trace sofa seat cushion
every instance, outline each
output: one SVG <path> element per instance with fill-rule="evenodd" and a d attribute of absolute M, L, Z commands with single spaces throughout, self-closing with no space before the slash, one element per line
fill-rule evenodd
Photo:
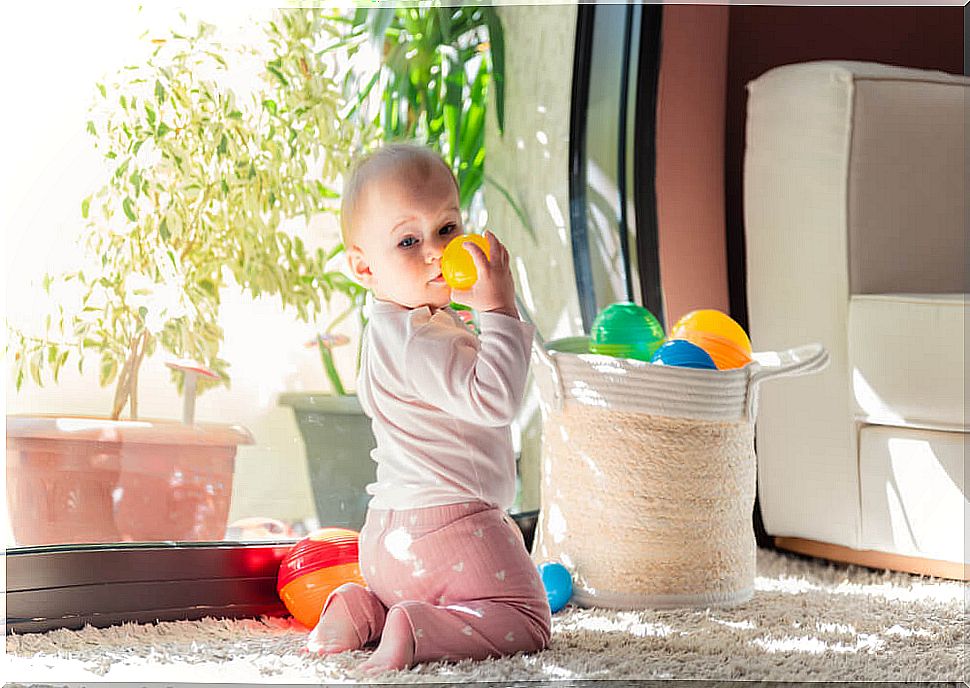
<path fill-rule="evenodd" d="M 964 433 L 879 426 L 862 426 L 860 433 L 859 465 L 862 518 L 862 539 L 861 548 L 944 561 L 970 563 L 964 545 L 964 515 L 970 507 L 967 497 L 965 471 Z"/>
<path fill-rule="evenodd" d="M 966 432 L 964 387 L 965 328 L 967 303 L 966 294 L 871 294 L 851 296 L 848 318 L 849 361 L 857 418 L 868 423 Z"/>

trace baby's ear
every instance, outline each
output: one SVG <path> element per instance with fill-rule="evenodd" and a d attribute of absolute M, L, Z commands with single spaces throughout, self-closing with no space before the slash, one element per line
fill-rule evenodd
<path fill-rule="evenodd" d="M 361 249 L 355 245 L 346 250 L 347 259 L 352 278 L 365 287 L 372 288 L 373 275 L 365 257 Z"/>

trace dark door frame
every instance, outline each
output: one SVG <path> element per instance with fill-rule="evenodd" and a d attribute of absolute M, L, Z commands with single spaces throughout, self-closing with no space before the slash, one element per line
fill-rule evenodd
<path fill-rule="evenodd" d="M 664 317 L 659 265 L 656 190 L 656 111 L 658 78 L 660 70 L 662 5 L 598 5 L 594 3 L 578 5 L 570 109 L 569 142 L 569 209 L 572 252 L 577 292 L 584 331 L 589 332 L 600 305 L 595 292 L 589 233 L 588 163 L 587 128 L 589 124 L 591 69 L 598 56 L 616 48 L 595 40 L 597 22 L 607 22 L 607 13 L 623 12 L 623 24 L 619 97 L 615 107 L 618 123 L 615 142 L 617 166 L 615 173 L 619 195 L 617 220 L 627 298 L 633 300 L 634 289 L 638 291 L 643 305 L 663 323 Z M 631 224 L 634 231 L 639 284 L 633 285 L 630 250 Z M 632 199 L 634 217 L 628 217 L 627 206 Z M 628 166 L 632 167 L 632 187 L 629 183 Z M 632 116 L 633 126 L 630 138 L 628 122 Z M 634 92 L 632 103 L 630 97 L 631 84 Z"/>

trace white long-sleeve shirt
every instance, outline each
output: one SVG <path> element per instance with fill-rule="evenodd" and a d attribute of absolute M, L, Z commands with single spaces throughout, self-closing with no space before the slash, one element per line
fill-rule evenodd
<path fill-rule="evenodd" d="M 486 312 L 479 314 L 481 334 L 476 337 L 450 308 L 435 310 L 425 307 L 414 309 L 374 299 L 365 335 L 357 392 L 362 407 L 371 420 L 377 444 L 370 457 L 377 463 L 376 482 L 367 486 L 372 508 L 398 510 L 441 505 L 479 499 L 504 509 L 512 505 L 515 493 L 515 464 L 510 425 L 522 403 L 534 326 L 505 315 Z"/>

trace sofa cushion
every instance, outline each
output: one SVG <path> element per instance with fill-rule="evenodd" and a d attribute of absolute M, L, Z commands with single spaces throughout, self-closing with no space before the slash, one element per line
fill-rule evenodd
<path fill-rule="evenodd" d="M 967 303 L 965 294 L 886 294 L 882 295 L 855 295 L 850 299 L 848 335 L 850 369 L 857 417 L 869 423 L 966 431 L 964 388 L 965 328 Z"/>
<path fill-rule="evenodd" d="M 969 289 L 964 250 L 967 222 L 966 170 L 969 165 L 966 122 L 970 119 L 970 79 L 933 72 L 897 75 L 889 69 L 886 73 L 855 73 L 853 80 L 852 126 L 847 183 L 847 211 L 850 290 L 852 294 L 965 292 Z"/>
<path fill-rule="evenodd" d="M 964 433 L 864 425 L 860 433 L 860 472 L 862 519 L 862 537 L 861 548 L 938 560 L 969 563 L 964 544 L 964 515 L 970 507 L 967 497 L 964 470 Z"/>

